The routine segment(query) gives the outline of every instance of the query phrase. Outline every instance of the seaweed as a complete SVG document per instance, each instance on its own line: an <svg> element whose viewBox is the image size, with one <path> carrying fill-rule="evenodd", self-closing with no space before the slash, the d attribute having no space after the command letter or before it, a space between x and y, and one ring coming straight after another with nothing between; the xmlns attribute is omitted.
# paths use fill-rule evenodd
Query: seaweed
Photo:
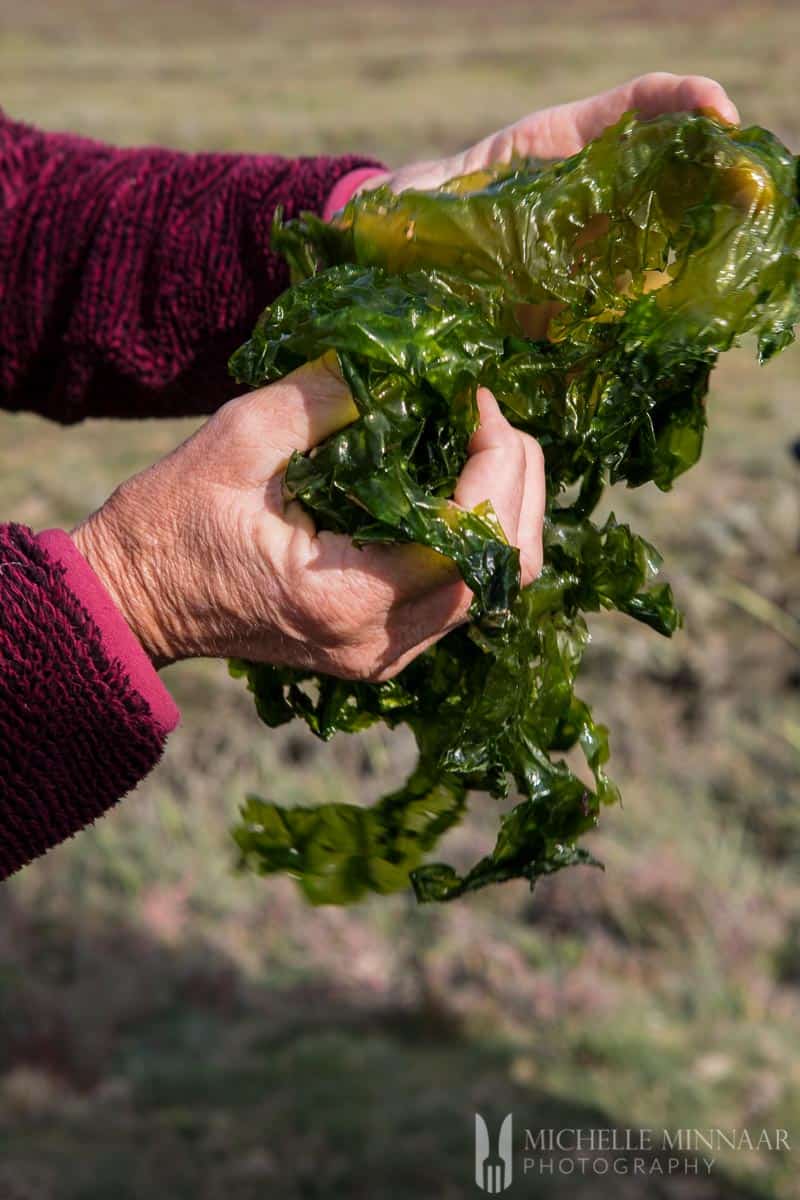
<svg viewBox="0 0 800 1200"><path fill-rule="evenodd" d="M631 112L576 155L558 162L518 161L426 191L392 192L386 187L358 195L331 225L310 214L284 224L277 216L272 241L291 265L293 286L261 315L251 338L230 360L235 379L254 388L282 377L304 363L333 352L358 408L359 418L308 455L294 454L285 472L285 495L304 504L320 527L347 534L358 543L417 541L451 558L474 594L469 623L449 634L385 684L342 680L278 666L233 662L230 670L246 679L262 719L273 727L300 716L322 740L381 722L411 727L420 762L405 786L368 808L345 804L289 809L250 797L234 834L243 862L262 874L288 870L314 903L342 903L412 885L420 901L448 900L496 881L537 878L572 864L596 861L578 842L619 794L607 775L608 734L574 690L589 633L584 614L617 609L669 637L681 623L669 586L655 581L662 560L654 548L611 515L601 526L591 517L608 485L670 487L702 454L709 376L719 355L750 333L762 363L791 342L798 315L798 250L800 239L796 160L774 136L759 128L735 129L704 113L674 114L642 122ZM520 590L518 550L508 544L489 504L468 513L449 503L477 422L477 387L490 387L509 421L537 438L544 452L547 489L543 569L537 581ZM426 858L442 834L462 817L472 790L517 802L502 815L495 848L464 874ZM567 767L562 755L578 745L586 759L591 786Z"/></svg>

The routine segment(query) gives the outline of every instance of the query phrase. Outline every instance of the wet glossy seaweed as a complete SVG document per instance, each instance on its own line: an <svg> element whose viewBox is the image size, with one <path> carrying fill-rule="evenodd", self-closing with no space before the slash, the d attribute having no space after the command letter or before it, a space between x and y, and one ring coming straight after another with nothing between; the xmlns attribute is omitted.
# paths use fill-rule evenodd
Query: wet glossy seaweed
<svg viewBox="0 0 800 1200"><path fill-rule="evenodd" d="M413 885L419 900L444 900L501 880L537 877L592 857L576 843L618 793L606 774L608 735L573 689L588 635L584 614L616 608L668 636L681 624L668 584L654 582L661 560L653 546L611 517L600 526L590 519L606 485L669 487L701 455L709 375L718 355L750 332L763 362L791 341L798 314L798 213L795 158L762 128L733 129L704 114L671 115L642 123L630 113L577 155L558 163L520 162L429 192L376 190L357 197L332 226L309 214L274 228L273 240L292 266L293 286L263 313L250 340L231 358L231 371L240 382L259 387L332 350L354 397L360 418L309 456L294 455L286 471L285 492L305 505L319 524L360 541L418 541L452 558L475 595L470 623L443 639L387 684L350 682L279 667L232 662L231 671L246 678L263 721L275 727L299 715L322 739L380 722L409 725L419 746L419 765L405 786L368 808L345 804L289 809L250 797L234 834L244 862L261 873L289 871L314 903L344 902ZM449 501L477 421L476 388L491 387L510 421L539 439L545 455L548 494L544 568L537 582L520 591L518 552L508 545L490 507L456 515ZM502 817L495 848L466 873L424 859L461 815L472 790L520 798ZM584 753L593 785L577 778L560 756L577 745Z"/></svg>

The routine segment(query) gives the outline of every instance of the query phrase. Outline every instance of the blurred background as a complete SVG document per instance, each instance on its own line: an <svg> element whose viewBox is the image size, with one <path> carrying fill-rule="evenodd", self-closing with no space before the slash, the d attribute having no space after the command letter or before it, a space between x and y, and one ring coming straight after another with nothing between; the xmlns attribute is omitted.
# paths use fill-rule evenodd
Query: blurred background
<svg viewBox="0 0 800 1200"><path fill-rule="evenodd" d="M0 891L0 1200L247 1200L251 1197L454 1198L473 1195L473 1112L496 1120L510 1110L528 1127L786 1128L800 1147L800 502L800 466L790 449L800 430L798 350L759 370L749 346L728 356L715 375L706 455L669 496L647 489L613 496L613 508L665 551L665 569L687 614L686 628L669 643L624 619L595 618L583 689L612 730L613 766L625 799L588 842L607 870L572 869L536 888L508 885L440 909L418 908L404 895L345 910L307 908L290 880L236 876L228 829L247 791L288 803L374 798L398 782L413 759L409 741L377 732L322 747L297 726L269 733L221 663L182 664L165 675L185 715L161 768L98 826L29 868ZM417 3L274 4L264 0L141 0L0 0L0 104L15 117L122 143L286 153L365 151L393 164L452 151L534 108L586 95L653 68L713 75L729 89L746 122L763 123L800 150L800 9L792 2ZM0 518L67 528L104 500L114 485L189 434L193 423L88 423L67 431L29 416L0 416ZM796 1197L800 1153L740 1152L720 1155L711 1179L567 1176L516 1181L511 1195L696 1200ZM497 825L496 802L479 797L469 821L453 835L454 853L479 857Z"/></svg>

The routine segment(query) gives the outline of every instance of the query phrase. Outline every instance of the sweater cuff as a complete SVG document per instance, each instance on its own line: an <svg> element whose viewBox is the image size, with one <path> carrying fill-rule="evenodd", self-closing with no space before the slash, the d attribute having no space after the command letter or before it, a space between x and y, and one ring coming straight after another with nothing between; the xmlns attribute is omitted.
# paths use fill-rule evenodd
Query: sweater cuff
<svg viewBox="0 0 800 1200"><path fill-rule="evenodd" d="M104 649L109 659L118 661L129 680L131 686L148 705L153 721L165 737L176 728L180 719L180 712L142 647L99 578L79 551L70 537L63 530L53 529L39 534L35 539L51 560L59 563L65 572L64 582L87 611L100 632Z"/></svg>
<svg viewBox="0 0 800 1200"><path fill-rule="evenodd" d="M385 169L372 166L358 168L349 172L338 180L330 192L325 203L322 216L325 221L330 221L337 212L344 208L352 197L357 188L371 178L387 174Z"/></svg>

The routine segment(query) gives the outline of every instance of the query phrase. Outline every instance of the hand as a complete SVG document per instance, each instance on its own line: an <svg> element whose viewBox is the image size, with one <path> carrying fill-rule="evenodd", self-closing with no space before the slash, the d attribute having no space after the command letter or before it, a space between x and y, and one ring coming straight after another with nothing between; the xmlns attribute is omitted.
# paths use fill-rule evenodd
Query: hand
<svg viewBox="0 0 800 1200"><path fill-rule="evenodd" d="M464 620L472 597L451 561L419 545L354 547L349 537L316 530L310 516L297 503L283 504L282 475L293 450L306 451L356 418L357 411L341 378L322 359L268 387L228 402L191 438L162 461L123 484L102 507L72 534L78 547L95 570L156 665L196 656L229 656L307 668L343 677L389 679L417 654ZM508 539L520 546L523 584L533 580L542 566L541 538L545 495L543 461L537 442L507 424L491 394L484 389L478 395L481 425L470 443L468 459L455 493L455 502L468 509L490 498Z"/></svg>
<svg viewBox="0 0 800 1200"><path fill-rule="evenodd" d="M648 118L669 112L689 111L701 108L712 109L725 121L739 124L738 111L720 84L704 76L682 76L666 73L650 73L590 98L538 111L491 135L465 151L448 158L409 165L391 174L370 178L359 190L368 190L387 182L395 192L412 187L422 189L435 187L449 179L484 168L493 163L509 161L513 156L530 156L548 159L565 157L576 152L629 110L637 110L642 117Z"/></svg>

